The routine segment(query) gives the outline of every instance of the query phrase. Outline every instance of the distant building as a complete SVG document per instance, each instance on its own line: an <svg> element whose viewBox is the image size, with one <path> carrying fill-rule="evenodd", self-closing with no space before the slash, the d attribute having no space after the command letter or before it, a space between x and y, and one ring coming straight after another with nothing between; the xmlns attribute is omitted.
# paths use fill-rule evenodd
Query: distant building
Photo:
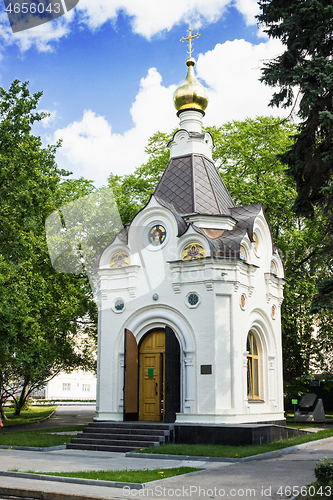
<svg viewBox="0 0 333 500"><path fill-rule="evenodd" d="M90 372L86 372L79 370L68 374L63 372L54 378L42 389L33 393L33 396L39 398L53 400L96 400L96 376Z"/></svg>

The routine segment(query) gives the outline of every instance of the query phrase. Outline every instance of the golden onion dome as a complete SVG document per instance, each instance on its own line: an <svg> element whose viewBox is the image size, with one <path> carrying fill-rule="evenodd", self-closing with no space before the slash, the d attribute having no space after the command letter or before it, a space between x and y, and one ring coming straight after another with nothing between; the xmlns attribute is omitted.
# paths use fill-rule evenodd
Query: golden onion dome
<svg viewBox="0 0 333 500"><path fill-rule="evenodd" d="M199 83L195 75L194 68L195 62L194 58L191 57L186 60L186 65L188 66L188 70L187 75L185 80L176 90L173 97L175 108L179 111L187 109L198 109L203 111L207 108L208 102L208 97L206 89Z"/></svg>

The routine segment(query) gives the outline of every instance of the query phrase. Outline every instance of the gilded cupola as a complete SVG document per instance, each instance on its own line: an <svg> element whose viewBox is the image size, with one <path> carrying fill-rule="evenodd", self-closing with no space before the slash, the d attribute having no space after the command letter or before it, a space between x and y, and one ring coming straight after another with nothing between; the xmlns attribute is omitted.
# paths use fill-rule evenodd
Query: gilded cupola
<svg viewBox="0 0 333 500"><path fill-rule="evenodd" d="M182 37L181 42L188 42L189 46L189 51L188 49L189 58L185 61L188 68L187 75L185 80L176 90L173 97L175 108L179 111L190 109L196 109L203 111L207 108L208 102L208 97L206 89L199 83L194 72L195 60L192 56L193 51L192 44L192 40L199 37L200 33L193 34L191 28L189 28L187 37Z"/></svg>
<svg viewBox="0 0 333 500"><path fill-rule="evenodd" d="M195 60L191 57L186 60L186 65L188 66L188 70L187 75L185 80L176 90L173 97L175 108L179 111L190 109L197 109L203 111L207 108L208 102L208 97L206 89L199 83L196 77L194 70Z"/></svg>

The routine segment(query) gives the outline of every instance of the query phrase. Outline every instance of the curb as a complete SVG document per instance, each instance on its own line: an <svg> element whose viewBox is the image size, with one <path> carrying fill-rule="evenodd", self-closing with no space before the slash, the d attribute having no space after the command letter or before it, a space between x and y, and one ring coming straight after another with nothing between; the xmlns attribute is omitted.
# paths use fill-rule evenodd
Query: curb
<svg viewBox="0 0 333 500"><path fill-rule="evenodd" d="M235 463L239 462L244 459L239 458L217 457L194 456L188 455L175 455L152 453L142 453L126 452L125 455L126 457L135 458L159 459L172 460L184 460L195 461L226 462Z"/></svg>
<svg viewBox="0 0 333 500"><path fill-rule="evenodd" d="M18 446L0 445L0 449L13 450L37 451L42 452L46 452L60 450L66 449L66 445L53 446L49 447L34 447Z"/></svg>
<svg viewBox="0 0 333 500"><path fill-rule="evenodd" d="M166 478L159 479L143 483L118 482L112 481L95 480L80 478L75 478L29 473L25 473L5 471L0 471L0 476L13 477L25 479L29 479L64 483L71 484L77 484L89 486L99 486L117 488L128 488L134 490L140 490L168 480L174 477L181 477L179 476L173 476ZM191 472L181 475L186 476L197 473L203 470ZM0 494L3 494L3 487L0 486ZM73 498L69 494L68 498ZM22 491L19 488L18 491Z"/></svg>
<svg viewBox="0 0 333 500"><path fill-rule="evenodd" d="M280 456L292 453L298 449L305 448L310 445L325 442L329 442L333 441L333 437L312 441L274 451L246 457L241 458L214 457L195 456L183 455L176 455L160 454L156 453L152 454L148 453L137 453L129 452L125 453L125 457L138 458L147 458L154 459L156 458L170 460L190 460L195 461L228 462L235 463L251 461L257 461L267 459L276 458Z"/></svg>
<svg viewBox="0 0 333 500"><path fill-rule="evenodd" d="M72 494L68 494L35 490L7 487L0 487L0 494L7 497L42 500L101 500L100 497L85 496Z"/></svg>
<svg viewBox="0 0 333 500"><path fill-rule="evenodd" d="M30 473L25 473L4 471L0 471L0 476L6 476L27 479L40 480L57 482L66 483L86 485L93 486L100 486L118 488L130 487L132 489L142 489L146 487L149 483L140 483L118 482L111 481L93 480L81 478L76 478L46 475ZM0 492L1 494L1 487Z"/></svg>

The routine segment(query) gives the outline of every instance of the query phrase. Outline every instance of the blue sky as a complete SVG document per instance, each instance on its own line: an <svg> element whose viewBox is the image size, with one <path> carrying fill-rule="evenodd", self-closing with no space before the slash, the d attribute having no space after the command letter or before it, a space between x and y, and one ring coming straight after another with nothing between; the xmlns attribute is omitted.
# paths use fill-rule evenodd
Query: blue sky
<svg viewBox="0 0 333 500"><path fill-rule="evenodd" d="M254 15L259 12L256 1L252 0L124 0L81 0L73 11L50 23L12 35L2 0L0 0L0 85L6 89L14 79L29 81L31 92L43 90L40 109L50 112L52 117L34 129L35 133L41 135L45 144L54 142L61 137L64 145L57 155L58 166L73 171L75 177L83 176L95 180L97 186L105 184L110 173L123 174L131 172L146 160L144 148L150 135L159 130L168 132L179 125L171 96L176 88L186 77L187 46L179 41L190 25L202 35L193 43L197 75L209 91L210 103L206 112L205 125L220 125L226 121L264 114L275 114L279 112L267 107L272 91L257 81L263 61L278 55L283 50L278 41L270 40L258 29ZM289 113L278 111L284 116Z"/></svg>

